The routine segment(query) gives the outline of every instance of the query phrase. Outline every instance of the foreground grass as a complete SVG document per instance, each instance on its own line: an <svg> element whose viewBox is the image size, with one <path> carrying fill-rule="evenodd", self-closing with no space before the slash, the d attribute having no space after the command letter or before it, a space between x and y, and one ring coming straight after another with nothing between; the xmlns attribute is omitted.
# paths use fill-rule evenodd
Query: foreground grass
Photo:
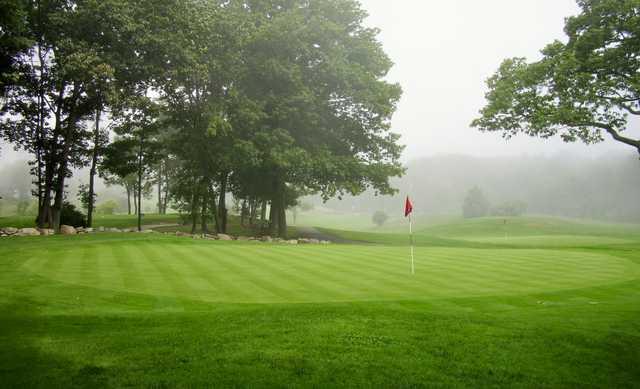
<svg viewBox="0 0 640 389"><path fill-rule="evenodd" d="M617 241L559 245L543 249L443 237L431 239L438 245L421 244L417 251L418 271L415 277L409 276L406 247L395 245L288 246L198 241L161 236L119 235L8 239L0 241L0 381L6 387L137 386L173 387L204 386L343 386L408 387L425 386L512 387L634 387L640 382L640 244L633 233L612 232ZM565 231L548 230L539 236L561 236L567 243L572 235ZM453 234L471 239L487 234Z"/></svg>

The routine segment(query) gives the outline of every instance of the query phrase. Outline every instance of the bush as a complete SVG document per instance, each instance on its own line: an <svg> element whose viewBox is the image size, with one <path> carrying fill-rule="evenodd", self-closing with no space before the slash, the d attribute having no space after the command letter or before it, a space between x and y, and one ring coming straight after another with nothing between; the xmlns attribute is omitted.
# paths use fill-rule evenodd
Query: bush
<svg viewBox="0 0 640 389"><path fill-rule="evenodd" d="M86 227L87 224L85 215L81 212L72 204L65 202L63 205L61 216L61 224L67 225L75 227Z"/></svg>
<svg viewBox="0 0 640 389"><path fill-rule="evenodd" d="M372 221L379 227L381 227L387 221L389 217L388 216L385 212L381 211L378 211L373 214Z"/></svg>
<svg viewBox="0 0 640 389"><path fill-rule="evenodd" d="M115 214L119 207L119 206L116 201L112 200L111 200L98 204L96 208L96 212L99 214L107 215L111 215Z"/></svg>

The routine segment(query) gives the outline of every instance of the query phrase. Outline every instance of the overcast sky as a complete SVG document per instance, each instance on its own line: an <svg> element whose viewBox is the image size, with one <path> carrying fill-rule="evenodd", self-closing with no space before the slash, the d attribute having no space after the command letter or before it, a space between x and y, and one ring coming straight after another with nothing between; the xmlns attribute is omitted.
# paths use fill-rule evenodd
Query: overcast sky
<svg viewBox="0 0 640 389"><path fill-rule="evenodd" d="M401 83L404 94L393 122L395 132L402 134L402 142L407 145L405 159L441 154L469 154L478 156L555 154L561 151L595 155L601 155L612 150L634 152L630 147L611 141L588 147L582 144L567 145L560 141L523 137L507 142L497 133L482 133L469 127L470 123L484 104L485 80L493 74L503 59L510 57L526 57L531 60L540 59L540 49L555 39L565 40L563 29L565 17L577 14L579 10L574 0L361 0L362 6L371 14L367 23L382 30L380 37L387 53L396 64L389 76L390 80ZM637 135L639 126L635 125L633 133Z"/></svg>
<svg viewBox="0 0 640 389"><path fill-rule="evenodd" d="M396 64L389 76L390 80L401 83L404 94L393 122L394 131L403 135L402 142L408 146L404 156L405 161L424 156L443 154L466 154L480 156L523 155L551 155L561 152L598 156L612 151L634 153L630 147L611 141L588 147L580 143L567 145L557 139L547 140L522 137L505 142L498 133L480 133L469 126L484 104L485 81L496 70L504 58L520 56L534 60L540 57L539 51L547 44L556 39L566 39L563 32L564 18L579 13L575 0L360 0L370 15L367 23L382 30L380 38L388 54ZM7 160L17 158L16 154L4 146L0 158ZM640 135L640 125L635 123L632 130L634 135Z"/></svg>

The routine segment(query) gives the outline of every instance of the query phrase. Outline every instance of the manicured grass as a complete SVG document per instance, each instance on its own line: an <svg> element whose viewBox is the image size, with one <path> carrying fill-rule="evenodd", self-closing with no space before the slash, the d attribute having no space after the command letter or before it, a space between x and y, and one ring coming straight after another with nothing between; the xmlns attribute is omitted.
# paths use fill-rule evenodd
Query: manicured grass
<svg viewBox="0 0 640 389"><path fill-rule="evenodd" d="M127 228L137 226L137 215L94 215L94 227L117 228ZM36 216L8 216L6 217L0 217L0 227L10 227L23 228L34 227ZM157 214L145 214L143 218L143 224L148 225L173 224L178 224L182 222L177 214L161 215Z"/></svg>
<svg viewBox="0 0 640 389"><path fill-rule="evenodd" d="M547 225L537 236L523 229L520 244L484 240L493 222L489 220L470 226L442 227L441 238L423 232L416 251L417 275L410 276L406 235L341 233L377 243L360 245L298 246L252 243L203 241L159 235L111 234L2 239L0 245L0 382L7 387L191 387L195 386L310 387L635 387L640 381L640 242L633 227L622 227L598 236L596 227L555 230ZM583 239L599 236L601 240L594 244ZM560 242L544 246L548 236Z"/></svg>

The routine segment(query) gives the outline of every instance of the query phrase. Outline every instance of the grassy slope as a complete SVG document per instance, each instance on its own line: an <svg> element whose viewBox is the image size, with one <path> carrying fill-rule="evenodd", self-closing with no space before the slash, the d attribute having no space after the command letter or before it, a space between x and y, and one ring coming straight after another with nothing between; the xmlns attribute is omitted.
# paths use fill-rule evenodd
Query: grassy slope
<svg viewBox="0 0 640 389"><path fill-rule="evenodd" d="M412 279L407 274L405 247L397 247L405 237L387 238L394 245L296 247L196 241L160 236L116 235L16 239L0 241L0 381L10 386L181 386L214 384L230 386L411 386L630 387L640 382L640 274L640 243L634 230L605 227L607 234L594 225L557 230L542 226L538 236L562 236L563 245L545 250L513 247L500 243L468 240L492 235L491 219L466 230L466 226L441 227L438 239L420 233L440 244L418 248L418 275ZM621 239L593 244L571 244L570 234ZM524 220L520 236L532 236ZM367 241L380 237L369 233Z"/></svg>

